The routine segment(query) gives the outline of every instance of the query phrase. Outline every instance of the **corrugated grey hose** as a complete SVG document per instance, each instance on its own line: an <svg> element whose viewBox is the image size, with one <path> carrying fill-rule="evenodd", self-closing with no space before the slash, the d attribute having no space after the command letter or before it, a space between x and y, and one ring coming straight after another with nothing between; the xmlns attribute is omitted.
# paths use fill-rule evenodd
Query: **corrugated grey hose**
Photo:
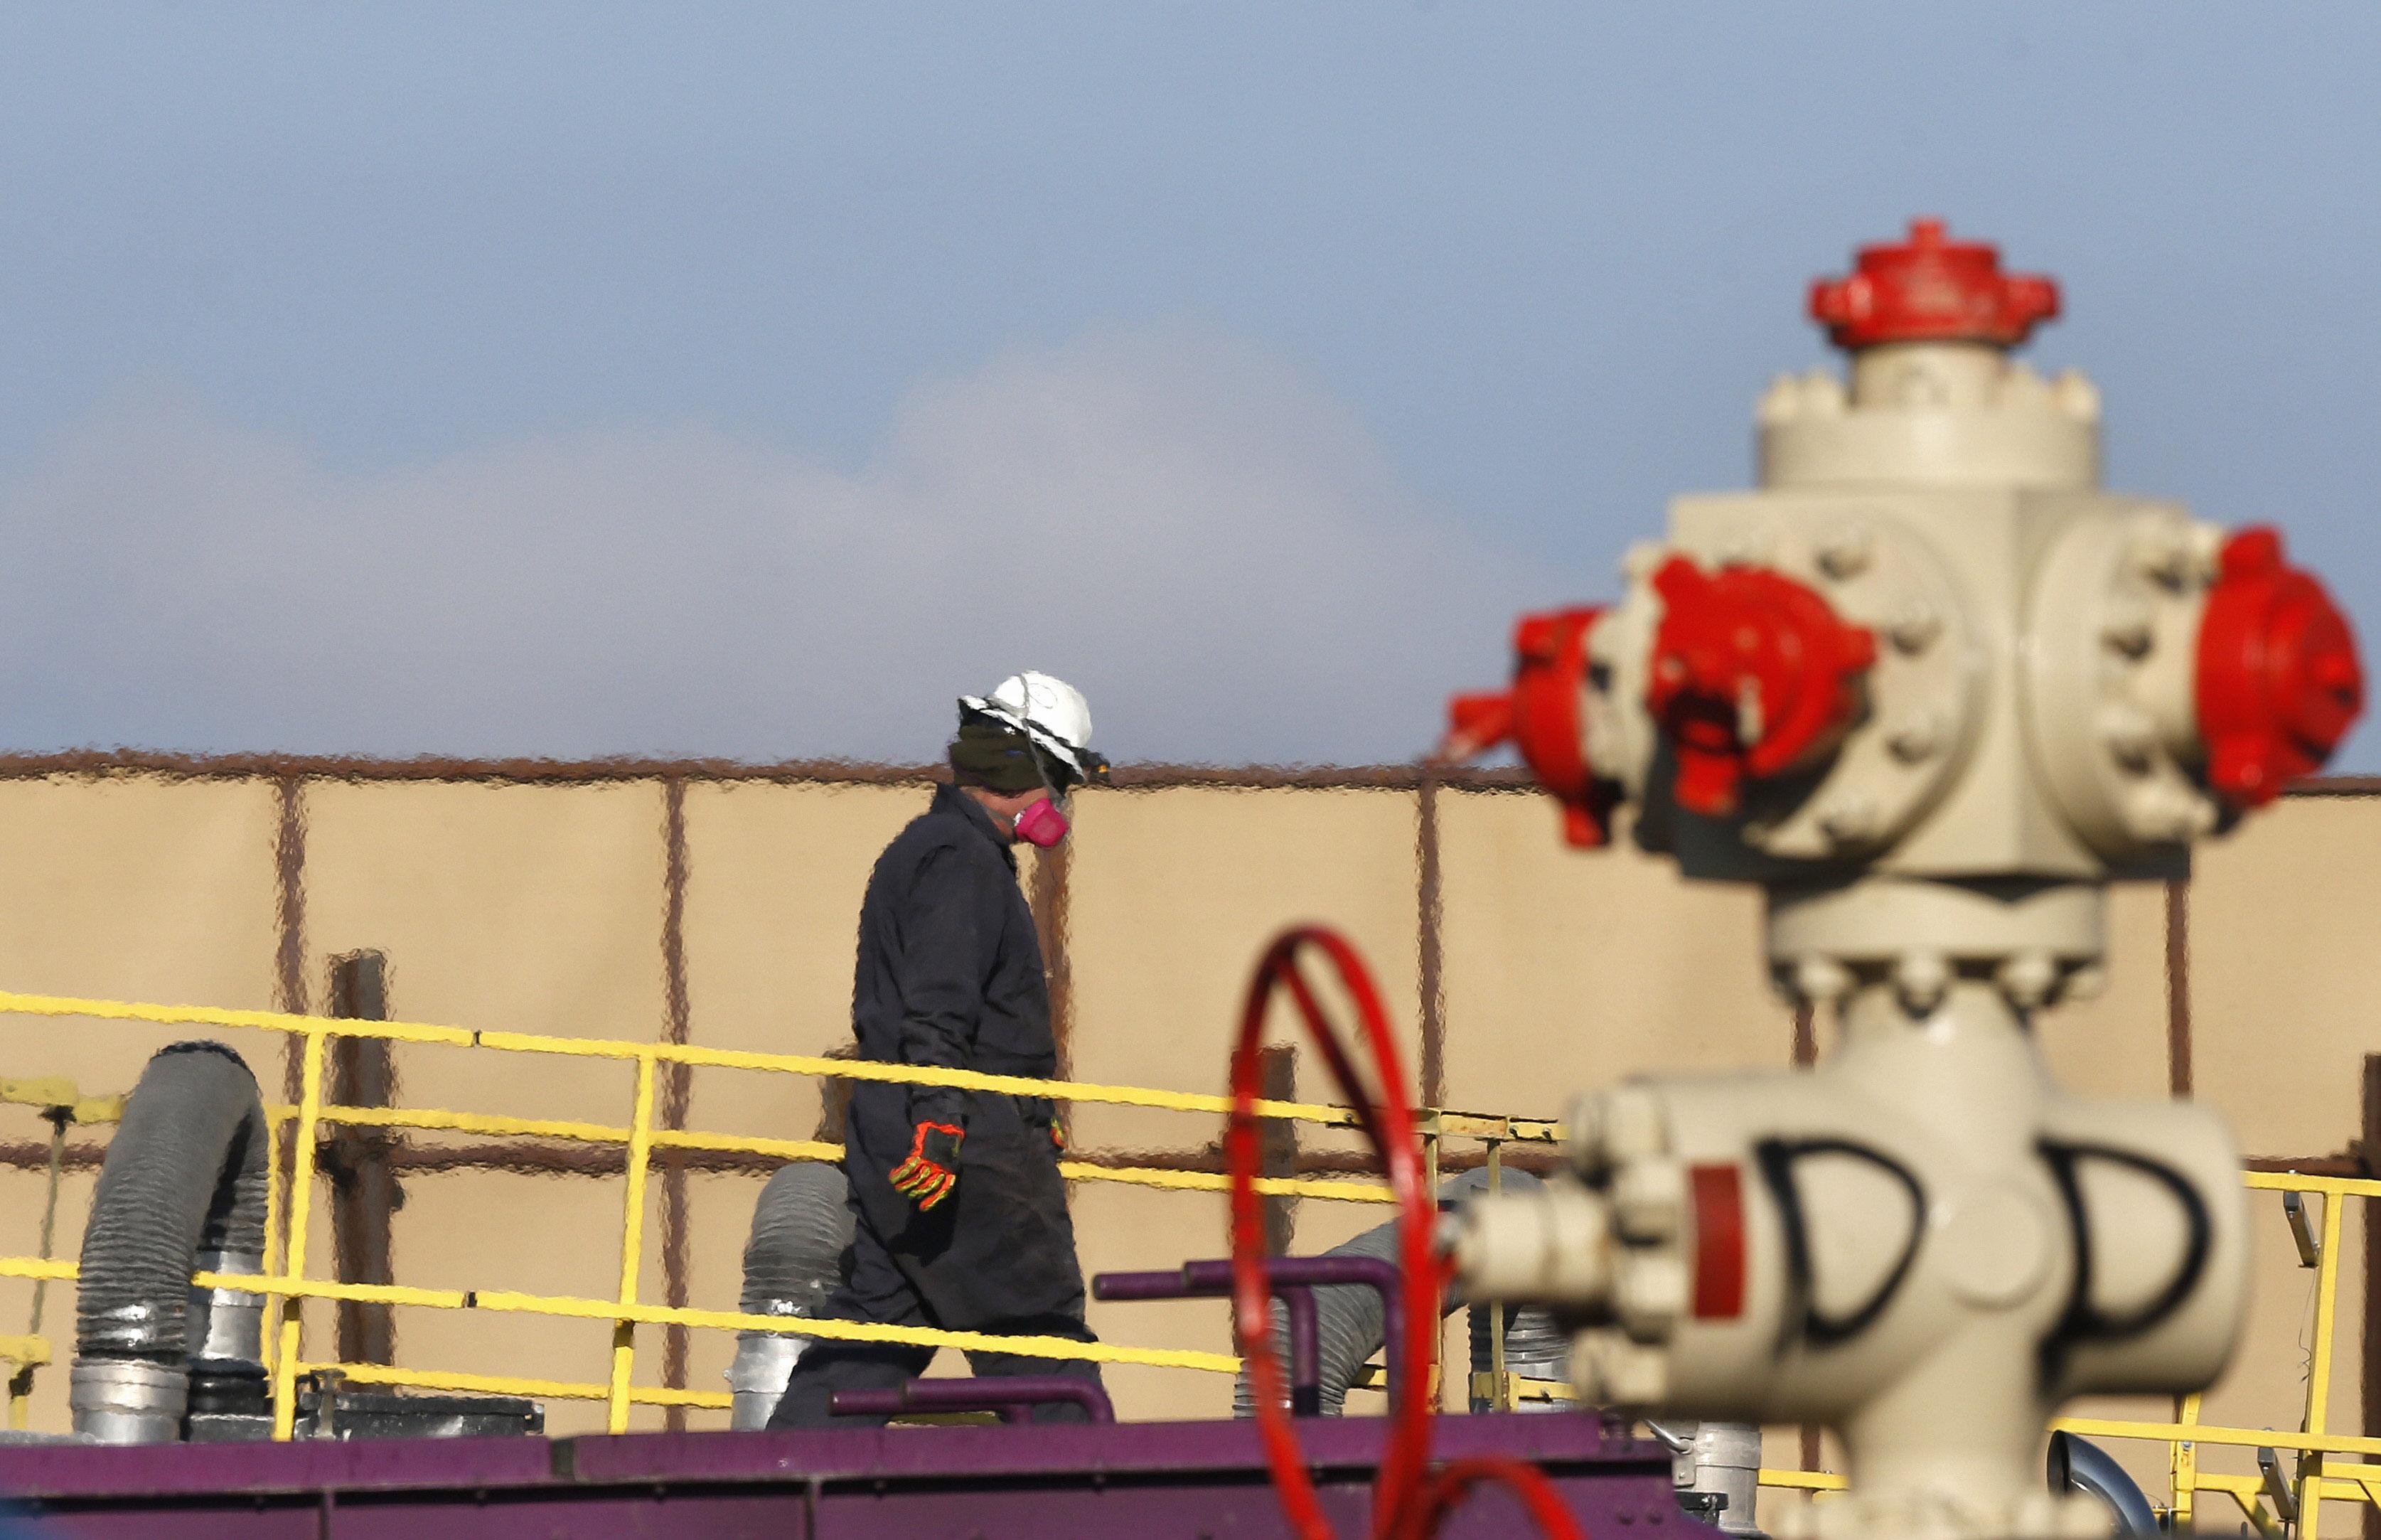
<svg viewBox="0 0 2381 1540"><path fill-rule="evenodd" d="M76 1429L111 1442L165 1442L179 1436L192 1364L262 1387L261 1299L226 1290L194 1291L190 1280L195 1269L262 1272L270 1142L259 1091L247 1064L222 1043L196 1041L172 1045L157 1053L143 1070L105 1155L81 1250L72 1399Z"/></svg>
<svg viewBox="0 0 2381 1540"><path fill-rule="evenodd" d="M1363 1286L1332 1286L1313 1289L1316 1307L1321 1409L1324 1415L1342 1415L1347 1390L1362 1365L1385 1346L1385 1314L1378 1292ZM1381 1225L1325 1252L1325 1255L1363 1255L1395 1263L1398 1257L1396 1225ZM1440 1183L1440 1205L1455 1204L1487 1189L1487 1172L1474 1168ZM1273 1311L1274 1346L1287 1373L1288 1350L1287 1316L1276 1301ZM1234 1409L1236 1416L1253 1416L1253 1399L1245 1372L1236 1379ZM1510 1167L1502 1174L1507 1188L1537 1185L1537 1177ZM1464 1303L1459 1289L1451 1288L1441 1303L1449 1312ZM1522 1321L1534 1330L1537 1312L1521 1312ZM1477 1334L1484 1353L1485 1326Z"/></svg>
<svg viewBox="0 0 2381 1540"><path fill-rule="evenodd" d="M848 1204L848 1181L839 1165L800 1161L780 1168L765 1185L758 1200L745 1253L740 1307L746 1314L791 1316L815 1315L841 1278L842 1256L852 1241L853 1221ZM738 1352L728 1374L733 1395L732 1427L742 1429L764 1428L809 1338L793 1333L739 1332Z"/></svg>

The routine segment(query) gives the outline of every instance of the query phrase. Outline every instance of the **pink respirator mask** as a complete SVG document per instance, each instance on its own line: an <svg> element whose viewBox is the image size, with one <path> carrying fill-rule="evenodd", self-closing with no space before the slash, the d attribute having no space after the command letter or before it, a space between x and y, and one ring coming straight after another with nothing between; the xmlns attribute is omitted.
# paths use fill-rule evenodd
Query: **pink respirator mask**
<svg viewBox="0 0 2381 1540"><path fill-rule="evenodd" d="M1043 799L1032 803L1018 815L1013 825L1016 837L1038 848L1046 849L1056 847L1068 833L1071 825L1055 796L1046 795Z"/></svg>
<svg viewBox="0 0 2381 1540"><path fill-rule="evenodd" d="M1063 809L1063 796L1053 784L1049 773L1044 766L1040 752L1032 743L1029 733L1026 742L1027 754L1043 784L1044 796L1023 810L1016 818L1013 825L1014 837L1041 849L1050 849L1059 844L1068 832L1070 824Z"/></svg>

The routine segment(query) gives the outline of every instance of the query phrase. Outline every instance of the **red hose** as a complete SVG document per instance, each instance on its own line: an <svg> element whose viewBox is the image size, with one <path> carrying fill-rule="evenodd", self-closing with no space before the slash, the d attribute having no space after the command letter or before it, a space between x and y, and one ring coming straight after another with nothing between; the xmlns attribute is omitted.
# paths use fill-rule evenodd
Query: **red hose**
<svg viewBox="0 0 2381 1540"><path fill-rule="evenodd" d="M1403 1374L1372 1503L1375 1540L1427 1537L1465 1492L1484 1479L1512 1486L1544 1532L1561 1540L1579 1540L1581 1533L1539 1472L1521 1461L1462 1461L1434 1474L1428 1465L1432 1412L1428 1374L1439 1325L1440 1265L1432 1251L1436 1203L1424 1176L1412 1108L1389 1019L1369 971L1353 947L1332 930L1309 926L1288 929L1266 948L1252 981L1231 1063L1232 1112L1224 1141L1229 1176L1235 1331L1248 1367L1260 1432L1285 1515L1299 1540L1334 1540L1288 1417L1281 1367L1273 1351L1269 1295L1264 1273L1264 1207L1254 1185L1259 1165L1259 1051L1266 1012L1276 986L1287 986L1342 1094L1383 1162L1397 1205L1404 1309ZM1297 963L1305 947L1328 956L1354 1008L1377 1082L1377 1098L1368 1094Z"/></svg>

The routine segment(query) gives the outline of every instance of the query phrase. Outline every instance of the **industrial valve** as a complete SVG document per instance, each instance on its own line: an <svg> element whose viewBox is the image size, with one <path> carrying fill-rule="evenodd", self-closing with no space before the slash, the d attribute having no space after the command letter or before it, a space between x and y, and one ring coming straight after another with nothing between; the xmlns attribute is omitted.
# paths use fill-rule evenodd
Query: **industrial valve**
<svg viewBox="0 0 2381 1540"><path fill-rule="evenodd" d="M1754 1424L1820 1423L1838 1427L1855 1461L1856 1498L1791 1517L1833 1534L2096 1535L2106 1521L2090 1502L2062 1509L2033 1479L2043 1425L2061 1399L2087 1392L2184 1393L2202 1387L2224 1366L2244 1297L2249 1248L2237 1153L2219 1118L2192 1106L2072 1102L2046 1086L2029 1042L1984 1010L1944 1009L1917 1033L1887 1000L1868 999L1847 1025L1847 1045L1809 1076L1654 1082L1582 1098L1569 1119L1575 1177L1464 1209L1450 1245L1468 1291L1554 1308L1575 1326L1572 1376L1582 1399L1609 1407Z"/></svg>
<svg viewBox="0 0 2381 1540"><path fill-rule="evenodd" d="M2221 548L2207 594L2198 644L2196 698L2200 736L2207 746L2207 778L2216 793L2238 807L2257 807L2277 795L2284 782L2320 768L2359 712L2363 694L2363 673L2347 621L2314 579L2284 564L2279 536L2268 529L2252 529L2235 536Z"/></svg>
<svg viewBox="0 0 2381 1540"><path fill-rule="evenodd" d="M2273 530L2218 531L2177 506L2099 487L2099 395L2079 373L2045 379L2009 356L2061 303L2050 278L2003 273L1996 251L1924 220L1810 291L1810 312L1850 355L1849 373L1780 378L1759 403L1759 487L1676 499L1667 538L1630 550L1618 602L1525 619L1509 692L1458 699L1445 753L1466 757L1508 737L1562 804L1573 844L1601 844L1626 806L1639 844L1670 854L1688 876L1763 886L1767 965L1781 994L1837 1025L1838 1044L1810 1073L1653 1081L1588 1096L1571 1117L1575 1177L1469 1206L1449 1241L1466 1290L1568 1311L1579 1390L1594 1402L1678 1417L1830 1424L1846 1441L1852 1497L1789 1514L1787 1524L1826 1536L2017 1536L2093 1534L2102 1521L2042 1491L2037 1450L2046 1419L2077 1393L2187 1393L2220 1372L2241 1321L2248 1253L2236 1152L2219 1118L2191 1106L2080 1101L2054 1087L2033 1034L2037 1015L2102 977L2107 883L2186 871L2192 841L2222 830L2328 759L2363 707L2363 675L2348 623L2315 577L2289 566Z"/></svg>
<svg viewBox="0 0 2381 1540"><path fill-rule="evenodd" d="M1524 616L1516 627L1514 682L1508 691L1458 696L1450 704L1452 756L1467 759L1511 740L1544 788L1564 807L1566 839L1574 846L1593 847L1606 840L1612 793L1591 768L1585 747L1586 730L1581 715L1587 663L1586 640L1601 613L1593 607Z"/></svg>
<svg viewBox="0 0 2381 1540"><path fill-rule="evenodd" d="M1631 551L1620 603L1525 617L1509 692L1457 698L1446 751L1466 758L1508 738L1562 807L1572 844L1601 844L1617 805L1641 803L1640 839L1674 848L1691 875L1767 881L1782 861L1815 874L1850 861L1923 877L1989 873L2085 880L2175 869L2186 846L2325 763L2362 708L2363 679L2348 623L2314 577L2288 566L2270 529L2227 533L2170 505L2098 489L2098 394L2079 373L2046 381L2007 355L2060 304L2051 279L2002 274L1990 245L1949 239L1939 222L1920 220L1906 243L1864 249L1852 275L1814 285L1810 310L1853 355L1850 386L1829 372L1780 379L1760 403L1761 489L1677 499L1668 541Z"/></svg>
<svg viewBox="0 0 2381 1540"><path fill-rule="evenodd" d="M1686 556L1672 556L1653 575L1651 585L1663 603L1645 703L1677 756L1676 797L1680 806L1700 813L1725 815L1736 811L1744 779L1774 776L1815 761L1836 746L1862 713L1861 679L1876 658L1871 633L1841 621L1822 594L1789 577L1761 567L1731 567L1709 575Z"/></svg>

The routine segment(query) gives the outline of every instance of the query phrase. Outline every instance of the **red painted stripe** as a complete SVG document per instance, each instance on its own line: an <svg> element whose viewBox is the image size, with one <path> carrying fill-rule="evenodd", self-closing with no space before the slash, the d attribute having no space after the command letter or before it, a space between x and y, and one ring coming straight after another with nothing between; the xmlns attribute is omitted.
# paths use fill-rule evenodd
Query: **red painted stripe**
<svg viewBox="0 0 2381 1540"><path fill-rule="evenodd" d="M1694 1223L1695 1249L1692 1314L1698 1319L1732 1319L1743 1314L1746 1288L1746 1241L1740 1174L1734 1163L1693 1166L1689 1173Z"/></svg>

